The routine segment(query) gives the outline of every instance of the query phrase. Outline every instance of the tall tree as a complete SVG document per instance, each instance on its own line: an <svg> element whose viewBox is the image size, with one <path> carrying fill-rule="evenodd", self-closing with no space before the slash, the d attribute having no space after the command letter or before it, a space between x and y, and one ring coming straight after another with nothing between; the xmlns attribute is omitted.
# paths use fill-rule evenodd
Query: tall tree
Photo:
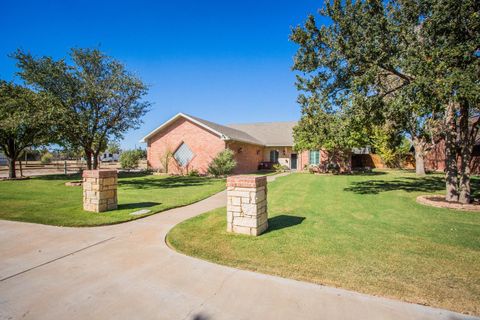
<svg viewBox="0 0 480 320"><path fill-rule="evenodd" d="M54 138L52 131L54 126L54 122L57 118L58 114L51 99L42 94L38 94L22 86L2 81L0 83L0 148L8 159L9 173L9 178L16 178L16 161L22 154L22 152L28 148L51 142Z"/></svg>
<svg viewBox="0 0 480 320"><path fill-rule="evenodd" d="M300 46L295 57L294 69L304 73L297 80L300 89L310 94L319 96L321 101L326 102L324 109L332 109L331 105L351 108L360 119L366 119L368 124L388 121L401 124L411 136L417 155L418 167L423 161L422 155L435 138L434 133L440 131L437 126L439 115L447 119L449 100L459 101L460 92L466 92L465 88L478 92L478 67L474 67L478 60L478 26L478 4L473 0L464 1L460 4L453 0L406 0L393 1L370 0L357 2L336 0L331 3L327 2L320 13L332 21L331 25L318 28L314 17L310 16L304 26L295 28L290 38ZM447 142L447 154L455 154L455 143L448 143L457 136L457 128L453 126L443 126ZM455 14L455 22L438 26ZM456 164L447 165L447 172L456 168ZM470 97L468 106L478 102ZM453 163L455 156L451 155L448 163ZM447 200L455 200L447 192ZM460 113L454 111L451 118ZM447 63L449 57L454 60ZM446 53L440 60L441 53ZM467 162L463 161L467 170Z"/></svg>
<svg viewBox="0 0 480 320"><path fill-rule="evenodd" d="M62 117L58 121L58 132L61 143L71 149L82 147L86 157L88 169L98 169L98 155L106 149L108 141L121 139L126 131L137 128L142 122L141 118L145 115L149 108L150 104L142 99L147 93L147 87L139 78L128 72L123 64L96 49L71 49L70 58L73 64L69 66L65 59L55 60L50 57L37 58L28 53L19 50L13 55L17 60L17 64L20 69L19 75L36 90L48 93L56 98L63 109Z"/></svg>

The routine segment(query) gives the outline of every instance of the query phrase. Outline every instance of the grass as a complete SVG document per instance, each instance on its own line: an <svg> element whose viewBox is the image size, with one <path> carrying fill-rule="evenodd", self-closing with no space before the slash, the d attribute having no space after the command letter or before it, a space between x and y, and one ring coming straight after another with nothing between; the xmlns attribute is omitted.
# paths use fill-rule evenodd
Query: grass
<svg viewBox="0 0 480 320"><path fill-rule="evenodd" d="M279 178L269 185L269 230L258 238L226 233L226 208L221 208L193 218L178 225L168 234L167 241L180 252L225 265L382 296L443 308L470 314L480 314L480 213L455 211L424 206L416 203L416 196L427 193L440 193L444 191L443 176L431 175L419 179L411 173L389 171L362 175L339 176L295 174ZM478 180L474 180L476 187L478 191Z"/></svg>
<svg viewBox="0 0 480 320"><path fill-rule="evenodd" d="M118 177L118 210L101 213L95 213L87 212L82 209L82 187L65 187L64 182L79 180L80 176L68 176L60 175L36 177L28 180L14 181L0 181L0 219L29 222L62 226L94 226L118 223L136 219L172 208L186 205L203 199L224 189L225 185L224 179L212 179L200 177L178 177L137 174L129 174ZM129 214L142 209L148 209L152 211L144 215L134 216Z"/></svg>

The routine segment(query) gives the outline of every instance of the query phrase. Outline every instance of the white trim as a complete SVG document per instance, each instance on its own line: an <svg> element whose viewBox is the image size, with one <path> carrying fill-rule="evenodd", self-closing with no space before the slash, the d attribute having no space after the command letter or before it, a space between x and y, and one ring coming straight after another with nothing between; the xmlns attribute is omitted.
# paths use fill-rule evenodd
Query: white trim
<svg viewBox="0 0 480 320"><path fill-rule="evenodd" d="M187 115L182 113L179 113L174 116L149 133L139 141L142 142L147 142L148 139L179 118L182 117L208 130L216 134L223 140L230 140L230 137L229 137L198 121L192 118Z"/></svg>

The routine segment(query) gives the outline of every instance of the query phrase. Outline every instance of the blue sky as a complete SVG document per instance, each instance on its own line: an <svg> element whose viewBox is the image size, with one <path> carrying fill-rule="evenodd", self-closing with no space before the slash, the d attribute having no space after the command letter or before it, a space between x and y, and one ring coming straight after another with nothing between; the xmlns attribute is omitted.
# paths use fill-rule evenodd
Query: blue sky
<svg viewBox="0 0 480 320"><path fill-rule="evenodd" d="M12 80L16 71L14 60L7 56L19 47L36 55L49 55L56 58L65 57L70 47L97 47L126 64L127 68L146 82L150 87L147 99L153 103L152 110L145 116L142 128L127 133L121 147L128 148L141 145L137 142L147 133L178 112L184 112L220 123L298 120L300 109L296 102L297 92L294 85L295 77L291 69L293 56L297 46L288 40L291 27L303 23L309 13L314 13L322 5L321 1L142 1L80 1L2 1L0 16L0 29L2 33L2 44L0 48L0 78Z"/></svg>

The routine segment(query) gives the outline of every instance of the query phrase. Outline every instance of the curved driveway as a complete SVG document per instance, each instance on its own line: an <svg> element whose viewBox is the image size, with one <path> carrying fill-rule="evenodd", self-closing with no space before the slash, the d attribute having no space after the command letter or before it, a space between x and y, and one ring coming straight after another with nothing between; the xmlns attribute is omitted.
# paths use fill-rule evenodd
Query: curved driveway
<svg viewBox="0 0 480 320"><path fill-rule="evenodd" d="M168 231L176 224L188 218L225 205L226 201L225 191L189 206L171 210L142 219L118 225L92 228L68 228L4 221L0 221L0 319L222 319L412 319L467 319L468 317L457 313L360 294L343 290L225 267L179 254L166 246L164 239Z"/></svg>

